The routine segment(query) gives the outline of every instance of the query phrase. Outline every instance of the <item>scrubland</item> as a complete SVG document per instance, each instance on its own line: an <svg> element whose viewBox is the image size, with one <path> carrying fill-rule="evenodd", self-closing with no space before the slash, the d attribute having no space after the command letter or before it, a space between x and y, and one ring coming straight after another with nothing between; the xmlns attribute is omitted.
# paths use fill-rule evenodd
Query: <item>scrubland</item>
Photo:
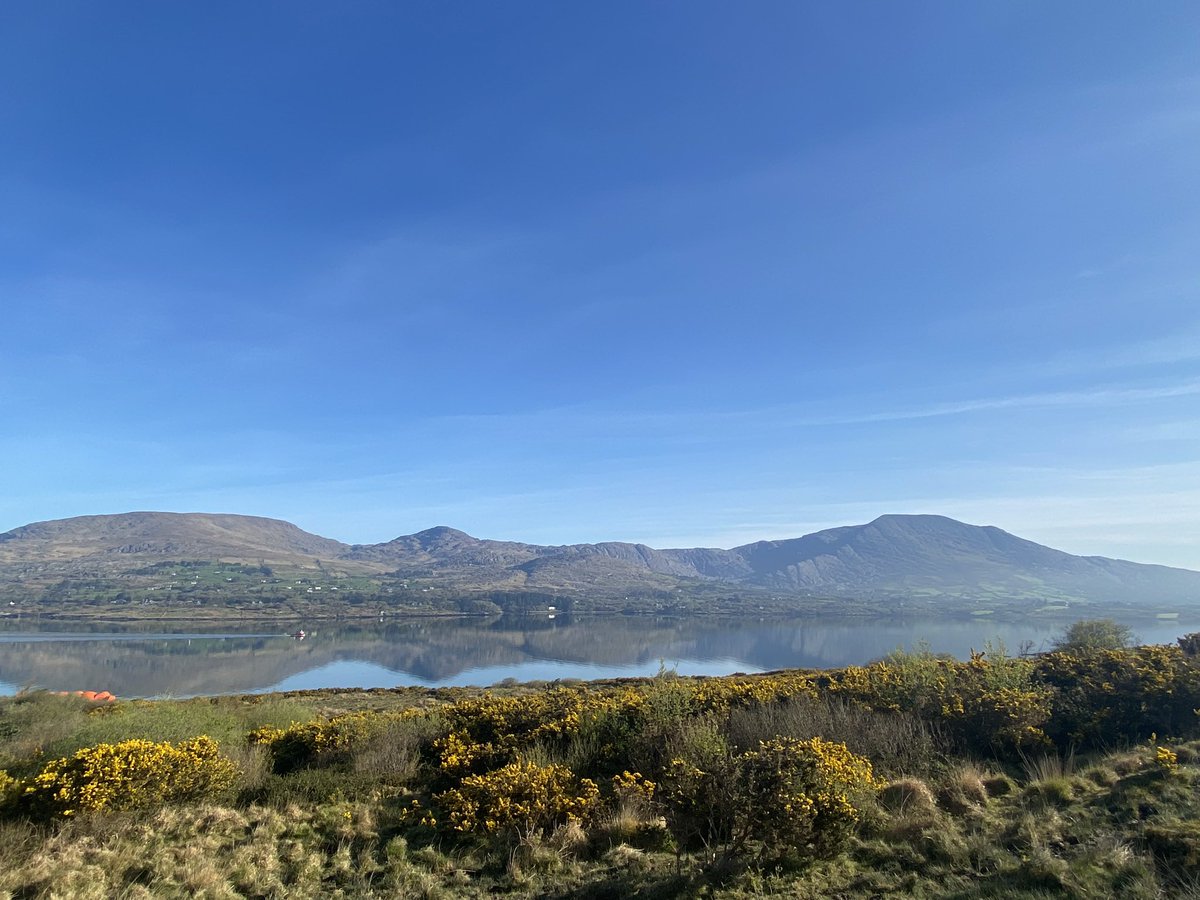
<svg viewBox="0 0 1200 900"><path fill-rule="evenodd" d="M1175 646L1067 650L1021 659L992 647L964 662L909 652L861 668L688 679L665 671L657 679L497 686L494 690L407 689L91 704L79 698L29 692L0 702L0 897L693 897L1200 897L1200 667L1194 638Z"/></svg>

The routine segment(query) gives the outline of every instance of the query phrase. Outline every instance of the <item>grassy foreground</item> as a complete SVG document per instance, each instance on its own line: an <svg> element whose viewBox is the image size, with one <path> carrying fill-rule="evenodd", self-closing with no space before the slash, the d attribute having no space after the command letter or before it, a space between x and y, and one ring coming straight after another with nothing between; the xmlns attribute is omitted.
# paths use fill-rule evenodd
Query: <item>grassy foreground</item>
<svg viewBox="0 0 1200 900"><path fill-rule="evenodd" d="M1179 646L1072 650L1019 660L995 651L961 662L908 653L866 667L762 675L512 686L487 691L406 689L104 704L38 693L0 700L0 897L692 897L1200 897L1200 667L1187 638Z"/></svg>

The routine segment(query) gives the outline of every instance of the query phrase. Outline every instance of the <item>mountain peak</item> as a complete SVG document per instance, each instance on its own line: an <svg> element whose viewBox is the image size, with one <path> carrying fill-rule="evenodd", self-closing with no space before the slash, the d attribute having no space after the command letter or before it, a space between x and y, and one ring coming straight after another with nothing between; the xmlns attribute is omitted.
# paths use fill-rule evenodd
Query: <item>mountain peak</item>
<svg viewBox="0 0 1200 900"><path fill-rule="evenodd" d="M935 514L883 514L861 527L880 526L897 526L916 529L928 529L932 528L945 529L949 528L965 530L991 526L978 526L963 522L946 516Z"/></svg>
<svg viewBox="0 0 1200 900"><path fill-rule="evenodd" d="M412 537L423 543L454 541L476 541L477 539L463 531L444 525L438 525L416 533Z"/></svg>

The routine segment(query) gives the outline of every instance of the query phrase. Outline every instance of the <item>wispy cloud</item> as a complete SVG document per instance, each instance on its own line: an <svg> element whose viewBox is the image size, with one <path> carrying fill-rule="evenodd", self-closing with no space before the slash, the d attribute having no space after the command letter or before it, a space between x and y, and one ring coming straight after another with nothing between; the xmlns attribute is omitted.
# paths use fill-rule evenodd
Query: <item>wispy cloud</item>
<svg viewBox="0 0 1200 900"><path fill-rule="evenodd" d="M1200 394L1200 380L1177 385L1133 388L1104 388L1088 390L1038 393L950 402L921 407L820 420L813 424L843 424L896 421L958 415L991 410L1072 406L1083 407L1117 405Z"/></svg>

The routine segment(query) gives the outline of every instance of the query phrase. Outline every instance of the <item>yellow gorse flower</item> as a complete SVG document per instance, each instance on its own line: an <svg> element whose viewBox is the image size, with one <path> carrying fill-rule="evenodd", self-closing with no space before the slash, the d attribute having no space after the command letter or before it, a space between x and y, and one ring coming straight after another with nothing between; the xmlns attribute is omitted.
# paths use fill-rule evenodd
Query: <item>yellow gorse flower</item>
<svg viewBox="0 0 1200 900"><path fill-rule="evenodd" d="M1160 770L1170 773L1178 769L1178 758L1176 752L1167 747L1161 746L1157 746L1155 752L1155 761Z"/></svg>

